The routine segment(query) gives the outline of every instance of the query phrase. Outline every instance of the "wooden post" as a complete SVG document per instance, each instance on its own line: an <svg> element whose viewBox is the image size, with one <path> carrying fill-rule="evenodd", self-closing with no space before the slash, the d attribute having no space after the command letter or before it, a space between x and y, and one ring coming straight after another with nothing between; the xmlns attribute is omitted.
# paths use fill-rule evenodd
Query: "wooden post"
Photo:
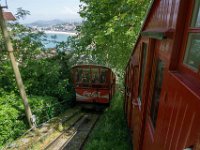
<svg viewBox="0 0 200 150"><path fill-rule="evenodd" d="M33 119L32 117L32 113L29 105L28 102L24 86L22 80L20 72L16 61L13 53L13 48L9 34L7 30L6 24L4 19L3 16L3 11L1 5L0 8L0 22L1 30L2 30L5 41L6 47L9 54L9 57L11 61L12 66L15 76L18 87L20 92L21 98L22 98L25 110L28 121L31 128L35 128L35 124L32 119Z"/></svg>

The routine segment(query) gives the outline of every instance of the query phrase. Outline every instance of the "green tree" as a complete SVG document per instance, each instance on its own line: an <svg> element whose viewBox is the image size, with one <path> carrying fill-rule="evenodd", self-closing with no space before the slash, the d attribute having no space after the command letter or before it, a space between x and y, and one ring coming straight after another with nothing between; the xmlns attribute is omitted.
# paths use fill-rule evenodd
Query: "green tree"
<svg viewBox="0 0 200 150"><path fill-rule="evenodd" d="M19 8L18 11L15 16L16 16L17 20L13 22L7 22L7 24L10 30L10 34L14 49L14 54L15 52L16 59L19 64L20 67L25 66L26 66L27 62L31 60L35 60L38 55L42 53L44 47L41 41L42 38L45 38L45 34L41 32L35 31L34 32L29 28L19 23L18 21L20 18L24 18L25 16L30 14L30 12L22 9L23 8ZM0 52L1 50L0 57L0 74L1 72L0 79L0 84L2 88L7 91L16 91L16 87L15 80L11 66L10 61L7 54L8 53L5 46L5 42L3 36L2 38L2 34L0 34L0 48L1 46Z"/></svg>
<svg viewBox="0 0 200 150"><path fill-rule="evenodd" d="M79 34L75 38L71 39L71 46L76 52L77 56L75 59L84 61L90 59L91 59L97 63L105 64L116 69L121 73L122 73L126 65L139 32L148 6L150 2L149 0L95 0L80 0L85 4L81 6L80 15L84 20L82 26L78 28Z"/></svg>

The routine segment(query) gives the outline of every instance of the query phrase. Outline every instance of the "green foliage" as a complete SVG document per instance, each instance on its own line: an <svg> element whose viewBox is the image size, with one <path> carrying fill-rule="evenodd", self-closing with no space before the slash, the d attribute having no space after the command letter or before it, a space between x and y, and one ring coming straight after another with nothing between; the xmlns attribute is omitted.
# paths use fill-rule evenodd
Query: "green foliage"
<svg viewBox="0 0 200 150"><path fill-rule="evenodd" d="M66 106L65 103L63 103L61 104L55 97L45 96L32 96L30 97L29 98L29 103L32 109L32 113L36 116L36 120L37 124L40 124L50 119L51 118L56 116L65 110L66 110L67 107L63 107L63 105Z"/></svg>
<svg viewBox="0 0 200 150"><path fill-rule="evenodd" d="M67 45L62 43L58 43L58 47L62 50L57 56L50 56L49 50L44 50L44 46L41 42L41 39L46 37L44 33L36 31L31 31L33 30L22 25L17 22L13 22L15 23L9 24L11 30L10 34L12 39L13 46L15 51L16 60L18 61L20 69L25 85L28 94L33 95L47 95L55 97L59 99L59 101L66 100L70 100L74 98L74 92L71 84L69 68L68 61L69 63L70 54L65 54L63 50L66 50ZM5 50L5 46L4 42L1 43L2 52L0 56L0 84L3 89L9 92L12 91L18 92L17 91L14 75L7 55L7 51ZM15 18L19 19L31 13L30 12L19 8ZM0 41L4 41L2 39L1 35Z"/></svg>
<svg viewBox="0 0 200 150"><path fill-rule="evenodd" d="M17 9L17 14L16 12L15 17L18 19L22 19L20 18L24 19L27 15L30 15L30 11L25 10L20 7L20 8Z"/></svg>
<svg viewBox="0 0 200 150"><path fill-rule="evenodd" d="M25 60L35 59L35 55L36 56L42 52L43 49L44 51L44 46L41 41L41 39L46 39L46 37L44 33L36 30L34 31L31 29L19 23L18 20L11 23L7 23L8 28L11 29L9 33L10 33L11 38L15 54L16 60L21 64L25 63L27 61ZM3 61L8 59L7 51L5 46L5 42L1 33L0 38L0 45L1 49L0 59L0 63ZM18 10L15 16L17 19L24 18L25 16L30 14L30 12L22 9L23 8L18 8Z"/></svg>
<svg viewBox="0 0 200 150"><path fill-rule="evenodd" d="M51 62L46 60L40 59L41 60L33 61L28 61L27 66L24 66L21 70L22 76L24 80L25 86L26 87L29 94L46 95L55 95L53 94L57 92L57 85L59 78L59 73L60 67L57 62Z"/></svg>
<svg viewBox="0 0 200 150"><path fill-rule="evenodd" d="M25 86L29 95L47 95L55 97L62 101L64 100L70 102L68 103L73 103L74 97L74 93L72 83L70 77L71 76L69 67L67 63L69 58L67 58L68 56L64 53L60 53L59 55L54 57L55 58L40 59L36 61L28 61L27 65L22 68L21 67L22 78L23 76Z"/></svg>
<svg viewBox="0 0 200 150"><path fill-rule="evenodd" d="M2 145L9 142L15 139L24 133L28 128L28 124L26 120L25 112L21 98L16 94L12 92L10 93L5 92L3 89L0 89L0 147L4 146ZM33 114L37 117L36 118L37 124L40 124L50 119L51 118L56 116L62 112L65 111L68 106L67 103L60 103L56 98L48 96L32 96L30 97L29 98L29 103L32 109Z"/></svg>
<svg viewBox="0 0 200 150"><path fill-rule="evenodd" d="M37 120L36 120L38 124L46 121L53 117L54 117L61 113L69 107L74 101L75 94L73 88L70 76L69 59L71 58L71 54L66 54L64 50L67 46L62 43L59 45L63 50L63 52L59 52L58 55L50 55L49 51L47 50L44 51L44 47L40 39L45 38L45 34L41 32L35 31L34 32L30 29L16 22L13 23L8 25L11 30L10 33L12 41L17 62L20 69L23 81L25 85L26 91L28 94L28 100L32 111L34 115L36 115ZM4 41L1 34L0 35L0 81L0 149L2 145L15 139L22 134L29 128L28 123L26 118L23 104L18 92L13 71L7 53ZM30 12L23 10L20 8L17 14L17 18L23 17Z"/></svg>
<svg viewBox="0 0 200 150"><path fill-rule="evenodd" d="M16 138L23 132L24 132L27 127L26 125L20 117L22 113L21 112L23 109L22 105L20 104L19 97L18 97L13 93L7 93L2 90L0 90L1 94L0 99L0 147L7 142L8 142Z"/></svg>
<svg viewBox="0 0 200 150"><path fill-rule="evenodd" d="M124 96L119 93L114 96L114 97L111 102L111 107L105 111L101 117L100 117L99 121L92 132L84 148L84 149L89 150L127 150L132 149L130 139L128 133L128 129L126 125L124 116L123 107L123 100L122 102L123 97Z"/></svg>
<svg viewBox="0 0 200 150"><path fill-rule="evenodd" d="M82 0L80 1L86 4L81 7L80 16L85 19L85 20L79 30L79 35L71 40L71 46L77 51L75 52L79 55L75 58L80 60L80 59L84 62L88 62L88 60L92 60L98 63L107 65L117 69L121 74L129 59L132 49L134 42L135 42L143 21L145 13L150 2L149 0L96 0ZM83 57L84 54L87 58Z"/></svg>
<svg viewBox="0 0 200 150"><path fill-rule="evenodd" d="M17 89L15 81L15 79L11 65L10 61L3 61L0 66L0 88L2 88L7 91L9 92L14 91L18 90Z"/></svg>

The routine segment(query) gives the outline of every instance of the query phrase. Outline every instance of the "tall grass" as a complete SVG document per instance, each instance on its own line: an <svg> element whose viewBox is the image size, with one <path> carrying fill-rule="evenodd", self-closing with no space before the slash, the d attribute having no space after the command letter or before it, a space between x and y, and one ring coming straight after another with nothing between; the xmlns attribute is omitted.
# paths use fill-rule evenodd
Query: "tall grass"
<svg viewBox="0 0 200 150"><path fill-rule="evenodd" d="M123 96L122 94L118 92L114 97L112 100L111 105L110 107L106 109L102 116L100 118L97 124L89 137L88 141L84 147L85 150L131 150L132 148L131 141L130 143L130 138L126 124L124 116L123 107Z"/></svg>

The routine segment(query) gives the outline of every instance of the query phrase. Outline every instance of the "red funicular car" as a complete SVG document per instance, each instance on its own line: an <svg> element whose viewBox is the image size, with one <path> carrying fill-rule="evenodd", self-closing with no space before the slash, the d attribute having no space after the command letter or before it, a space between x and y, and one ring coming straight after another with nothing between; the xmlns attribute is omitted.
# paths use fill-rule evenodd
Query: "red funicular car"
<svg viewBox="0 0 200 150"><path fill-rule="evenodd" d="M76 101L80 103L89 104L109 104L112 98L115 91L115 76L111 69L103 66L95 65L77 65L73 67L72 68L72 74L75 88L76 92Z"/></svg>

